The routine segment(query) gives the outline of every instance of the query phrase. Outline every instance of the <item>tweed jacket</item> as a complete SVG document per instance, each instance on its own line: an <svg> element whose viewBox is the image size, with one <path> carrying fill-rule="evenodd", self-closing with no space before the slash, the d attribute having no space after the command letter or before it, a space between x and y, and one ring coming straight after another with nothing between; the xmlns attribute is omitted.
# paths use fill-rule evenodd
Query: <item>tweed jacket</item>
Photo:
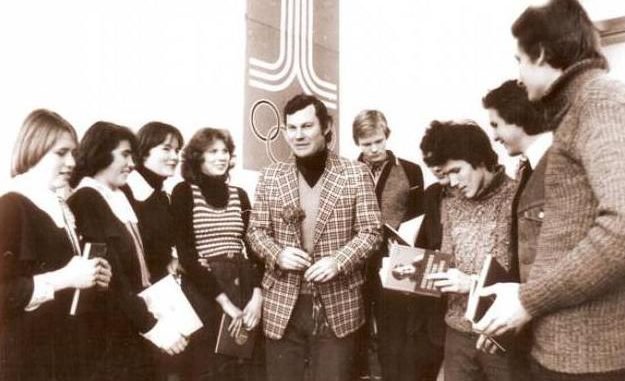
<svg viewBox="0 0 625 381"><path fill-rule="evenodd" d="M524 283L527 279L536 254L537 239L539 235L544 215L544 176L547 163L547 155L545 154L541 159L520 194L516 212L513 218L517 218L517 255L520 281Z"/></svg>
<svg viewBox="0 0 625 381"><path fill-rule="evenodd" d="M319 284L318 288L330 328L339 337L344 337L359 328L364 323L364 305L361 288L364 280L361 269L366 258L377 246L381 238L381 218L370 173L363 164L349 161L329 151L324 173L320 179L322 188L313 241L314 249L310 254L314 262L329 255L336 259L340 273L332 280ZM283 220L283 211L287 208L300 206L298 186L298 176L295 163L275 163L263 171L258 183L247 238L254 252L265 260L266 268L262 283L264 291L263 324L265 335L272 339L280 339L283 335L298 297L303 277L303 272L283 271L276 263L279 253L286 247L299 247L302 241L300 228Z"/></svg>
<svg viewBox="0 0 625 381"><path fill-rule="evenodd" d="M580 62L567 70L552 86L542 100L556 127L553 144L547 155L548 159L544 182L545 192L544 218L538 241L536 257L527 282L520 286L520 299L525 308L534 319L532 356L546 368L565 373L596 373L625 369L625 332L622 325L625 318L625 161L625 85L605 76L602 63L588 60Z"/></svg>

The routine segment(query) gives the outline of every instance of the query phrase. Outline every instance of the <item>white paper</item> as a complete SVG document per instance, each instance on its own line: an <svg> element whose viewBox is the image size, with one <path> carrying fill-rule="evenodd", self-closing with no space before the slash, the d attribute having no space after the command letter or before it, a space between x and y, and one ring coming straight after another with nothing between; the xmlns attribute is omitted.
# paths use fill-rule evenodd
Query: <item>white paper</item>
<svg viewBox="0 0 625 381"><path fill-rule="evenodd" d="M140 293L139 296L144 299L149 311L159 320L164 318L176 324L178 331L188 337L203 326L202 322L185 295L178 283L172 275L168 275Z"/></svg>

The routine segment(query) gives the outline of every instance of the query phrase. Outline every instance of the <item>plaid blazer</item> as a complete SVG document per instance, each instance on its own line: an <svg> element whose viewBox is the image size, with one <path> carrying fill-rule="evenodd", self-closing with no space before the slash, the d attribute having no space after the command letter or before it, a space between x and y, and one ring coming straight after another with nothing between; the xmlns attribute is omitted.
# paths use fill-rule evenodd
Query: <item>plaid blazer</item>
<svg viewBox="0 0 625 381"><path fill-rule="evenodd" d="M318 286L329 325L337 337L343 337L359 328L364 323L364 305L361 287L364 281L361 269L366 258L377 246L381 239L381 217L370 172L363 164L349 161L329 151L325 172L320 180L322 184L319 207L313 240L314 249L311 255L314 261L326 256L333 256L338 261L339 273L335 278ZM302 241L299 227L285 222L281 216L285 207L300 207L297 170L294 163L276 163L264 169L258 183L247 238L254 252L265 260L266 268L262 283L264 292L263 323L265 335L272 339L280 339L283 335L298 297L303 277L303 272L284 271L276 265L278 255L284 247L299 247Z"/></svg>

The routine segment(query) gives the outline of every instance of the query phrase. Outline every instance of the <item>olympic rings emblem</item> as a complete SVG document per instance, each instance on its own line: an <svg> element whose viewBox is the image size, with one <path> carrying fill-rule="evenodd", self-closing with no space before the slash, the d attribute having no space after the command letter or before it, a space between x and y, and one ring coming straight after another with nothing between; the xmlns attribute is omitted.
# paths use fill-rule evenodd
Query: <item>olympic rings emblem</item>
<svg viewBox="0 0 625 381"><path fill-rule="evenodd" d="M250 114L250 123L253 134L261 141L265 143L265 149L268 156L273 163L281 161L276 156L272 148L272 143L278 138L281 126L281 120L280 111L274 103L266 99L260 99L253 104ZM256 120L256 114L261 107L269 108L270 111L275 119L275 124L271 126L265 135L262 134Z"/></svg>

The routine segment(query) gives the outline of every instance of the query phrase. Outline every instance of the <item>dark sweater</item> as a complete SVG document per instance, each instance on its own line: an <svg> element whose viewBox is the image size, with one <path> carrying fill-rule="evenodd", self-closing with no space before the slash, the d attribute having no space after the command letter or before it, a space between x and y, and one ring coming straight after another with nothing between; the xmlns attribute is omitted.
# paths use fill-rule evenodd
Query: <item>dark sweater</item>
<svg viewBox="0 0 625 381"><path fill-rule="evenodd" d="M144 168L139 168L138 172L146 182L153 190L149 197L143 200L138 200L131 187L128 188L133 197L131 201L135 209L143 242L146 262L151 276L150 280L153 284L168 274L167 267L172 259L172 248L175 244L174 239L174 229L173 217L170 208L170 201L168 196L162 188L164 178L157 175Z"/></svg>

